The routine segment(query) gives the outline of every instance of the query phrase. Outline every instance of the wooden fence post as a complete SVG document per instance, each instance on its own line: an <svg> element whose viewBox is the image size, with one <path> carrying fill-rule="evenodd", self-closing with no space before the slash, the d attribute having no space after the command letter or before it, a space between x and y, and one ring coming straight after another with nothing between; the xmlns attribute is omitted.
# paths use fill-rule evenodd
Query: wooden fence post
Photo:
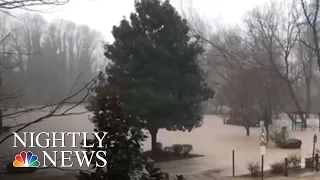
<svg viewBox="0 0 320 180"><path fill-rule="evenodd" d="M284 169L284 173L287 178L288 174L288 168L287 170L288 166L288 160L289 159L285 158Z"/></svg>
<svg viewBox="0 0 320 180"><path fill-rule="evenodd" d="M235 176L235 150L232 150L232 174L234 178Z"/></svg>
<svg viewBox="0 0 320 180"><path fill-rule="evenodd" d="M319 171L319 157L318 152L315 156L316 160L315 158L316 164L316 171Z"/></svg>

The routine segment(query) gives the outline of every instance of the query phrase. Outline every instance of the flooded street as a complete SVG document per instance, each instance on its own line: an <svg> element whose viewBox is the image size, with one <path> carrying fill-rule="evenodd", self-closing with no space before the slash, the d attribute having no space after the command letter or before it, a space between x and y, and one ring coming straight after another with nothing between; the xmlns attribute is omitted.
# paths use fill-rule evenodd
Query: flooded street
<svg viewBox="0 0 320 180"><path fill-rule="evenodd" d="M260 162L260 143L259 138L260 128L250 128L250 136L246 136L246 132L244 127L228 125L223 124L222 118L214 115L205 115L203 126L195 129L191 132L171 132L164 130L160 130L158 134L158 141L163 143L163 146L170 146L173 144L193 144L194 153L206 155L204 157L160 163L157 165L167 172L187 174L212 169L222 170L222 174L231 175L232 163L232 150L235 150L235 166L237 175L247 173L247 164L251 161L256 161ZM25 132L29 131L42 132L40 131L51 132L93 132L93 126L88 119L88 114L82 115L58 117L52 117L29 127L24 130ZM312 154L312 142L313 134L316 133L319 135L319 131L311 128L303 132L299 130L291 132L291 125L289 120L282 119L276 122L280 126L286 125L290 131L290 137L302 139L302 148L298 150L287 150L281 149L271 146L267 148L265 159L265 166L268 167L272 163L282 160L287 156L293 153L298 153L303 156ZM6 125L33 120L40 117L45 112L30 113L19 117L14 120L10 120L4 121L4 125ZM13 140L9 139L5 143L0 145L1 152L9 152L13 154L22 151L17 148L12 148ZM150 138L145 143L144 150L150 149ZM310 125L316 127L318 122L316 119L312 122L308 121ZM75 111L79 112L85 109L79 106ZM37 154L40 149L27 149L33 151ZM1 140L6 134L0 136ZM316 147L320 146L317 143Z"/></svg>

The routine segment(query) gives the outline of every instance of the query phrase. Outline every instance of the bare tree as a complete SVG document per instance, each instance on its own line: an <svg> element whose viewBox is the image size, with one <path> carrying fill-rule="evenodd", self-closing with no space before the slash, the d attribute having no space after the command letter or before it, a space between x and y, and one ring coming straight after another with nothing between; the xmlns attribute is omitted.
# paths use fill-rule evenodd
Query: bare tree
<svg viewBox="0 0 320 180"><path fill-rule="evenodd" d="M309 67L306 62L303 64L297 59L296 48L299 44L302 28L301 20L303 15L303 11L297 7L297 1L294 0L290 2L272 2L267 4L262 7L258 7L249 12L245 22L246 28L239 27L210 29L212 27L202 20L198 14L194 12L188 15L184 14L188 21L193 34L195 38L202 39L205 47L209 46L212 50L208 52L211 57L211 65L215 68L211 69L216 72L215 75L219 75L226 84L230 84L231 76L227 77L223 71L244 73L248 68L255 69L256 73L254 76L255 80L250 82L252 86L256 88L258 92L255 101L260 107L263 113L265 124L267 127L271 122L272 116L279 112L279 108L288 114L292 121L293 117L289 112L296 111L306 126L306 120L302 113L303 108L301 103L302 99L297 91L300 88L302 80L309 81L310 73L306 73ZM235 94L238 89L232 89ZM306 95L310 100L310 94ZM223 94L228 91L222 90ZM305 68L301 67L306 64ZM221 82L216 83L221 85Z"/></svg>
<svg viewBox="0 0 320 180"><path fill-rule="evenodd" d="M0 135L2 132L2 120L12 120L24 114L35 111L47 112L45 114L38 117L27 122L11 123L11 125L7 127L17 132L19 132L30 126L43 121L51 117L67 116L86 113L88 111L80 112L72 112L72 110L81 104L85 103L86 100L92 87L96 81L96 77L87 82L82 82L82 86L76 90L71 91L67 96L57 103L52 103L36 107L24 107L18 104L15 106L6 106L5 99L6 94L2 92L3 80L0 80L1 89L0 96L0 103L2 104L0 108ZM4 69L13 70L22 64L18 63L14 66L8 67L3 63L8 59L23 62L25 54L29 60L33 62L34 57L31 51L34 51L33 47L37 47L42 40L40 35L41 19L32 22L40 22L37 25L39 29L33 30L39 34L30 34L30 27L25 28L27 36L27 39L23 39L15 34L11 43L7 42L8 38L11 38L11 32L9 32L1 37L0 43L2 48L0 59L1 71ZM11 15L11 9L23 9L32 10L31 7L42 5L48 6L53 5L63 5L70 1L68 0L0 0L0 11L5 14ZM9 134L0 138L0 149L4 142L10 138L14 134ZM83 92L83 95L81 99L75 102L73 98ZM2 109L11 109L4 114ZM6 96L15 98L12 93ZM76 83L80 83L77 78ZM26 43L24 45L20 42ZM1 156L0 161L3 160Z"/></svg>
<svg viewBox="0 0 320 180"><path fill-rule="evenodd" d="M193 16L189 22L195 36L203 40L204 44L210 46L210 50L207 52L208 60L207 64L214 73L210 73L216 77L211 78L215 80L216 88L218 88L218 92L225 102L222 103L228 105L231 109L230 113L233 117L235 112L245 128L248 136L250 132L249 128L253 123L261 118L265 118L265 125L268 126L271 122L271 116L275 113L273 108L278 106L273 102L275 93L278 89L274 90L267 88L265 83L269 78L274 80L274 76L266 76L267 72L269 72L269 66L263 64L265 63L261 57L260 50L257 49L254 44L251 37L247 35L247 32L236 26L235 27L219 29L218 31L210 35L208 32L203 32L205 24L201 24L201 20L196 17L198 16ZM265 113L264 117L261 117L250 113L257 111L260 107L260 114ZM267 85L272 87L273 84Z"/></svg>
<svg viewBox="0 0 320 180"><path fill-rule="evenodd" d="M259 117L257 115L259 114L257 110L256 101L256 92L257 92L254 88L254 82L253 84L254 79L252 77L253 73L252 69L245 69L247 70L239 71L229 76L229 82L223 87L224 93L226 97L228 106L231 108L230 115L230 120L237 121L241 121L241 123L246 130L246 135L249 136L250 134L250 129L257 121Z"/></svg>
<svg viewBox="0 0 320 180"><path fill-rule="evenodd" d="M8 10L21 8L22 9L27 9L31 7L38 6L48 6L53 5L57 6L59 5L63 5L67 4L70 0L0 0L0 10Z"/></svg>
<svg viewBox="0 0 320 180"><path fill-rule="evenodd" d="M292 52L294 48L299 40L300 30L299 25L300 11L296 7L295 0L291 3L287 4L272 3L262 9L256 8L250 13L250 17L246 21L250 31L250 35L254 40L254 46L260 48L259 52L263 52L266 60L267 64L264 64L280 78L286 86L292 105L290 108L291 111L297 111L299 116L306 126L306 120L302 112L301 103L295 91L294 87L298 80L302 78L302 71L296 71L297 62ZM292 118L288 111L288 116ZM284 107L282 108L286 109L289 107Z"/></svg>
<svg viewBox="0 0 320 180"><path fill-rule="evenodd" d="M311 89L312 81L313 83L316 79L316 75L312 72L314 72L314 51L306 46L305 46L303 42L312 42L311 34L307 31L305 34L302 30L299 37L299 41L296 47L296 55L300 65L298 67L302 69L304 80L303 78L302 86L304 86L303 90L305 93L305 108L308 113L306 118L309 118L309 114L311 111ZM304 29L309 29L308 27Z"/></svg>
<svg viewBox="0 0 320 180"><path fill-rule="evenodd" d="M306 41L302 39L301 38L301 42L313 51L314 51L317 61L319 69L320 67L320 49L318 41L319 41L319 33L318 35L319 29L318 21L319 9L319 5L320 1L318 0L314 0L309 4L304 0L300 0L300 3L303 11L304 17L305 19L300 23L306 25L307 25L306 32L307 33L311 35L312 39L311 41Z"/></svg>
<svg viewBox="0 0 320 180"><path fill-rule="evenodd" d="M70 1L68 0L0 0L0 12L10 16L16 17L11 14L11 10L16 9L27 9L30 7L42 5L63 5ZM2 48L0 62L1 69L10 69L12 70L20 65L21 61L22 62L22 56L27 54L20 51L16 52L12 51L12 47L9 47L9 49L7 49L8 45L6 41L10 37L11 33L7 31L7 34L1 37L0 42ZM1 103L3 104L5 100L10 99L18 97L17 96L16 92L12 93L5 93L3 90L3 82L2 73L1 76L0 86L1 94ZM13 66L8 66L4 63L9 59L11 63L15 58L12 56L18 56L18 60L21 60L20 62L17 63ZM0 125L0 133L2 130L2 118L1 116L0 120L1 121ZM31 39L38 38L38 34L34 34L33 38ZM5 108L2 104L1 109L1 114L2 116L2 110L7 108ZM28 44L29 46L30 44L30 40L29 38ZM15 44L17 45L17 47L22 45L18 44L20 45ZM6 17L4 16L0 16L3 17L2 19ZM4 26L6 25L8 24L4 24ZM28 53L31 51L27 51Z"/></svg>

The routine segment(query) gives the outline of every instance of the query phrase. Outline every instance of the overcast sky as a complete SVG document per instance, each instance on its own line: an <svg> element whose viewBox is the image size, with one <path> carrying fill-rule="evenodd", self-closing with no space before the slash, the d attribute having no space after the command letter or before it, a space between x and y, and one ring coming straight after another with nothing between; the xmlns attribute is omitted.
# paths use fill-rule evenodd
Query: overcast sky
<svg viewBox="0 0 320 180"><path fill-rule="evenodd" d="M85 24L103 33L107 41L112 41L113 39L110 32L113 25L117 25L122 18L124 16L128 17L129 13L134 11L134 0L71 0L71 2L64 6L56 8L53 13L44 13L45 19L51 20L58 16L64 19L73 21L80 24ZM187 11L190 5L202 16L210 20L217 20L221 23L228 24L233 24L241 21L244 14L255 6L260 5L268 0L192 0L194 1L186 0L171 0L172 5L176 7L179 12L183 6L185 11Z"/></svg>

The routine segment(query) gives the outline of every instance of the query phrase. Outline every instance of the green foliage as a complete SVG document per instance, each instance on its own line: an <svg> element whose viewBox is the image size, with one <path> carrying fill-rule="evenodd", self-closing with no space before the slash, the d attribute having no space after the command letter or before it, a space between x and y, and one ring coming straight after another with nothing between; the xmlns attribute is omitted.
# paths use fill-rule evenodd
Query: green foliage
<svg viewBox="0 0 320 180"><path fill-rule="evenodd" d="M284 171L285 164L282 160L282 162L277 162L270 165L271 169L271 172L277 174L283 173Z"/></svg>
<svg viewBox="0 0 320 180"><path fill-rule="evenodd" d="M193 150L193 146L190 144L173 144L172 147L166 147L165 146L164 151L170 152L174 152L175 154L175 155L179 156L184 155L189 155L189 153Z"/></svg>
<svg viewBox="0 0 320 180"><path fill-rule="evenodd" d="M178 156L182 154L183 146L180 144L174 144L172 145L173 151L177 156Z"/></svg>
<svg viewBox="0 0 320 180"><path fill-rule="evenodd" d="M89 142L90 144L94 144L94 147L87 149L90 157L91 153L99 151L106 151L104 158L107 162L106 167L98 167L96 164L102 165L102 161L98 159L93 159L92 163L93 173L85 172L81 172L78 177L78 180L128 180L134 178L141 180L161 179L163 176L159 169L155 168L152 163L147 157L143 155L140 149L142 147L142 143L146 138L146 136L141 129L145 128L145 122L131 116L124 115L122 108L122 103L117 93L112 90L106 90L103 76L101 76L99 85L94 90L96 95L91 98L91 103L88 108L94 115L91 120L94 124L96 128L93 130L96 132L102 132L100 131L108 132L103 141L104 148L98 147L99 142L96 137ZM133 120L140 123L136 123L134 127L129 123Z"/></svg>
<svg viewBox="0 0 320 180"><path fill-rule="evenodd" d="M162 151L163 150L163 146L161 142L157 142L156 149L158 151Z"/></svg>
<svg viewBox="0 0 320 180"><path fill-rule="evenodd" d="M147 120L148 129L154 131L150 134L154 136L159 128L166 128L170 130L188 130L201 125L202 115L202 102L212 96L212 92L205 81L205 74L197 62L197 58L202 54L204 50L198 41L192 40L189 36L189 30L186 20L182 19L172 5L168 1L152 0L140 0L135 2L135 12L130 15L130 20L124 19L121 21L119 26L114 26L112 31L115 41L111 44L105 46L106 51L105 55L111 62L106 68L107 79L110 87L115 88L123 98L124 108L125 112ZM153 141L154 146L157 141Z"/></svg>
<svg viewBox="0 0 320 180"><path fill-rule="evenodd" d="M193 150L193 146L190 144L184 144L182 145L183 147L183 151L182 149L183 153L182 151L183 155L187 155Z"/></svg>
<svg viewBox="0 0 320 180"><path fill-rule="evenodd" d="M260 166L259 162L253 161L251 162L249 162L247 166L247 168L250 173L253 177L257 177L260 173Z"/></svg>

